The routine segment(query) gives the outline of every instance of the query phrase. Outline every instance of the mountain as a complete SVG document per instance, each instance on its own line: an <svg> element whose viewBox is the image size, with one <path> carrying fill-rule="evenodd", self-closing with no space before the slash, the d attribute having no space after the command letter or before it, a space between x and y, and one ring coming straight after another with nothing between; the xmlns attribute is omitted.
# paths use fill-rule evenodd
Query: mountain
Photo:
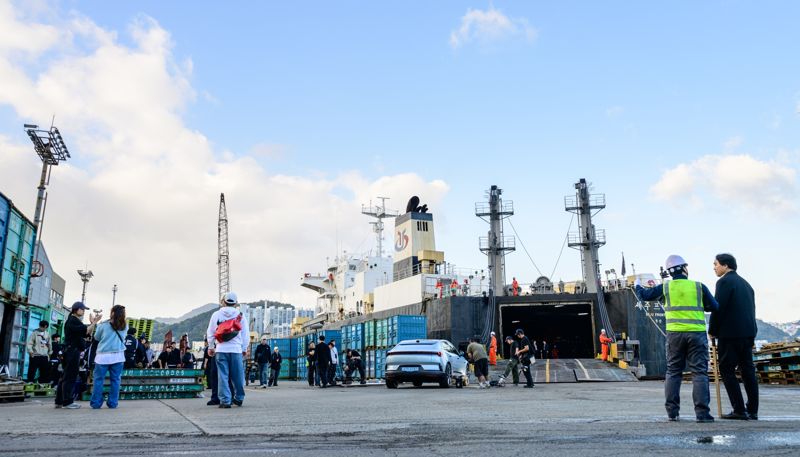
<svg viewBox="0 0 800 457"><path fill-rule="evenodd" d="M793 337L800 337L800 321L794 321L796 322L782 323L776 323L770 324L780 329L785 332L789 335Z"/></svg>
<svg viewBox="0 0 800 457"><path fill-rule="evenodd" d="M216 309L219 305L214 303L210 303L192 310L177 318L159 317L154 318L155 321L166 324L171 324L183 321L190 318L197 316L197 315L206 313L210 310Z"/></svg>
<svg viewBox="0 0 800 457"><path fill-rule="evenodd" d="M183 333L189 333L189 341L201 341L205 338L205 334L212 314L220 307L215 304L209 304L198 308L186 314L191 316L176 322L164 322L156 319L153 325L153 329L152 338L154 342L159 343L163 342L164 337L170 329L173 333L173 340L178 341ZM242 304L245 306L255 307L262 306L289 307L293 308L293 305L266 300L260 300L260 301Z"/></svg>
<svg viewBox="0 0 800 457"><path fill-rule="evenodd" d="M758 334L756 339L761 340L766 340L770 342L774 342L789 341L793 339L793 335L791 335L775 325L756 319Z"/></svg>

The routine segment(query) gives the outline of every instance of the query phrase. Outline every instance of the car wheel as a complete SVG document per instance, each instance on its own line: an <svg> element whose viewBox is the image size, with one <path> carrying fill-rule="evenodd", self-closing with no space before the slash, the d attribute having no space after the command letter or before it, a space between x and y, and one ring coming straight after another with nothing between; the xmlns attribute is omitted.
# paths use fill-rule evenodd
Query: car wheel
<svg viewBox="0 0 800 457"><path fill-rule="evenodd" d="M421 387L423 383L419 381L415 381L412 383L414 387Z"/></svg>
<svg viewBox="0 0 800 457"><path fill-rule="evenodd" d="M398 387L398 383L395 381L388 381L387 379L386 383L386 387L390 389L395 389Z"/></svg>
<svg viewBox="0 0 800 457"><path fill-rule="evenodd" d="M452 365L448 364L445 369L445 373L444 377L440 382L440 384L439 384L441 388L448 388L451 386L452 380L452 371L451 366Z"/></svg>
<svg viewBox="0 0 800 457"><path fill-rule="evenodd" d="M457 389L461 389L463 386L463 381L461 378L457 378L459 379L456 379L455 386Z"/></svg>

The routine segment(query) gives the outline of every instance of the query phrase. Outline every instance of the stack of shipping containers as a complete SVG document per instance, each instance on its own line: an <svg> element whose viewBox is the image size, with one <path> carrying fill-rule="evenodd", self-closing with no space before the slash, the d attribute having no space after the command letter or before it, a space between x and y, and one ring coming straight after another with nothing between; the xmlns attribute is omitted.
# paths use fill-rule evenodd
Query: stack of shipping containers
<svg viewBox="0 0 800 457"><path fill-rule="evenodd" d="M273 354L276 347L282 356L282 362L278 380L293 380L297 378L297 372L298 344L296 338L274 338L267 341Z"/></svg>

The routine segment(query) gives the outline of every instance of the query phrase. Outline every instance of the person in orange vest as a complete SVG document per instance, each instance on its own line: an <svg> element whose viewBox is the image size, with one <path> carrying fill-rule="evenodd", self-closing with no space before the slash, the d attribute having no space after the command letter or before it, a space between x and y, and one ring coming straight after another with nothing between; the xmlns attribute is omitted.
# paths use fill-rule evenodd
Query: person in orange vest
<svg viewBox="0 0 800 457"><path fill-rule="evenodd" d="M605 329L601 329L601 333L599 337L599 340L601 344L601 356L603 361L608 361L609 349L609 344L613 341L606 334Z"/></svg>
<svg viewBox="0 0 800 457"><path fill-rule="evenodd" d="M437 280L435 287L437 289L438 289L439 298L442 298L443 296L443 288L441 280Z"/></svg>
<svg viewBox="0 0 800 457"><path fill-rule="evenodd" d="M459 286L457 279L453 279L450 287L451 289L451 296L456 296Z"/></svg>
<svg viewBox="0 0 800 457"><path fill-rule="evenodd" d="M497 341L495 332L491 332L490 338L489 351L488 358L489 356L489 364L493 366L497 366Z"/></svg>
<svg viewBox="0 0 800 457"><path fill-rule="evenodd" d="M514 276L512 283L512 292L513 296L518 296L519 294L519 284L515 277Z"/></svg>

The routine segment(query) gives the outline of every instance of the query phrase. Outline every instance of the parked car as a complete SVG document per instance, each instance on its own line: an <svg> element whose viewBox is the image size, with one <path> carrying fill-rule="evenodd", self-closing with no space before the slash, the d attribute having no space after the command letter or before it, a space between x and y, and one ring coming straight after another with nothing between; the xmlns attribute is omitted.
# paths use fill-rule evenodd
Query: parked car
<svg viewBox="0 0 800 457"><path fill-rule="evenodd" d="M453 385L460 388L467 376L467 370L468 362L451 342L444 340L434 340L422 339L420 340L406 340L399 343L387 353L385 376L387 388L394 389L402 382L411 382L415 387L419 387L424 383L438 383L440 387L447 388Z"/></svg>

